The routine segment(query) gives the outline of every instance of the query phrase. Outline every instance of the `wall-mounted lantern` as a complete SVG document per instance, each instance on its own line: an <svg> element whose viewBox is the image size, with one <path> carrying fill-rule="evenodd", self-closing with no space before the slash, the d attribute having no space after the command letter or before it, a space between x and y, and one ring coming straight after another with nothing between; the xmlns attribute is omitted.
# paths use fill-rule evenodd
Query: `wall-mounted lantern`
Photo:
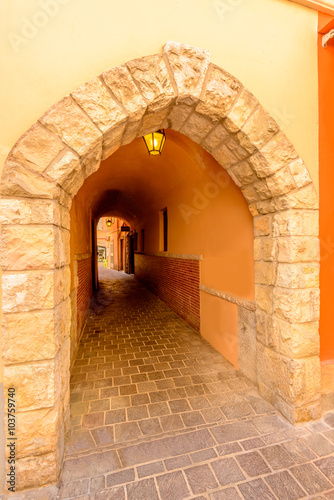
<svg viewBox="0 0 334 500"><path fill-rule="evenodd" d="M164 130L161 129L157 131L143 136L143 139L150 155L157 156L155 155L160 155L164 146L166 140L166 136Z"/></svg>
<svg viewBox="0 0 334 500"><path fill-rule="evenodd" d="M108 218L106 222L106 224L109 228L112 224L112 222L111 218Z"/></svg>

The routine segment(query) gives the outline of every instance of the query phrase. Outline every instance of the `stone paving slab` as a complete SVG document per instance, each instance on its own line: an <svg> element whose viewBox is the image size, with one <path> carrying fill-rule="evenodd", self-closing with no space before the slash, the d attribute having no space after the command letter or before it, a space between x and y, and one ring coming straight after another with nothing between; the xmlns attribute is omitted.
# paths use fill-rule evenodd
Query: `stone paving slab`
<svg viewBox="0 0 334 500"><path fill-rule="evenodd" d="M58 498L64 500L74 499L89 500L180 500L184 499L211 500L260 500L272 499L277 500L306 498L334 500L334 412L328 413L320 421L300 427L293 427L267 402L261 398L253 384L239 373L202 338L166 306L131 277L104 269L102 283L86 324L72 372L71 385L71 435L68 441Z"/></svg>

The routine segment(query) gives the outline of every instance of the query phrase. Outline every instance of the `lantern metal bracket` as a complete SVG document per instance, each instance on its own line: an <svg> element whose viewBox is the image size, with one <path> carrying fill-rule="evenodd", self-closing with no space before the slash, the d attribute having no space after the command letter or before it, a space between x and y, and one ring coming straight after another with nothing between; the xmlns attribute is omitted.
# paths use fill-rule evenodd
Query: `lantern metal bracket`
<svg viewBox="0 0 334 500"><path fill-rule="evenodd" d="M326 34L322 36L322 45L325 49L327 47L327 43L329 39L334 38L334 29L333 29Z"/></svg>

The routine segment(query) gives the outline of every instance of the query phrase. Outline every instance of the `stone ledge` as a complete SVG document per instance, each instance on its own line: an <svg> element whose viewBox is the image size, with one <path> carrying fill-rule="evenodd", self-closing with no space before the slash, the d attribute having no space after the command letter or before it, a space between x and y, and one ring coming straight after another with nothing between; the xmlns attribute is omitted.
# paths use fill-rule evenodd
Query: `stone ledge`
<svg viewBox="0 0 334 500"><path fill-rule="evenodd" d="M215 296L228 301L237 305L243 307L252 311L255 311L256 307L255 301L247 300L248 299L243 299L234 295L228 294L228 293L213 289L213 288L200 284L200 290L211 295Z"/></svg>
<svg viewBox="0 0 334 500"><path fill-rule="evenodd" d="M202 259L202 255L190 254L177 254L165 252L144 252L138 251L134 253L137 255L152 256L163 257L180 259L189 260L196 260L201 261Z"/></svg>
<svg viewBox="0 0 334 500"><path fill-rule="evenodd" d="M77 254L74 256L74 260L77 261L84 260L92 257L92 254L90 253L86 253L88 254Z"/></svg>

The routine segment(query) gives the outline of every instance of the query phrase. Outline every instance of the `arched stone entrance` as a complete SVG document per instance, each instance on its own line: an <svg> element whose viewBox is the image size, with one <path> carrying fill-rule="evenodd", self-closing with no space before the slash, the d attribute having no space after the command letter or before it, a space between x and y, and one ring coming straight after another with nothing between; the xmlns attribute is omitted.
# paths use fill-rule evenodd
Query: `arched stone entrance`
<svg viewBox="0 0 334 500"><path fill-rule="evenodd" d="M320 372L318 326L319 310L318 276L319 272L318 209L317 195L305 165L276 123L253 96L238 80L210 62L208 51L169 41L163 49L163 53L134 60L106 72L75 90L48 110L17 142L7 160L1 182L1 216L2 224L1 255L3 298L3 355L5 388L18 387L19 448L18 453L19 489L30 488L56 481L61 467L65 434L68 423L70 330L71 315L70 298L69 211L72 199L86 178L98 169L101 161L132 140L158 128L171 128L189 137L210 152L242 190L254 218L256 303L256 334L257 382L261 393L293 423L313 419L320 415Z"/></svg>

